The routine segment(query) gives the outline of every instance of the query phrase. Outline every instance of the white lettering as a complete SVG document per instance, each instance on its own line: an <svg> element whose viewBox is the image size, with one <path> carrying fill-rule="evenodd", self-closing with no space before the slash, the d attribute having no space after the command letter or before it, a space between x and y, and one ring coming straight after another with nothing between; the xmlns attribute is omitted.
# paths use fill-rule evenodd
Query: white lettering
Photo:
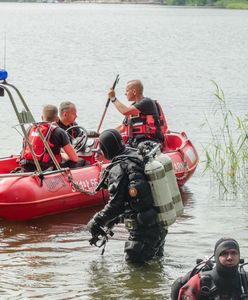
<svg viewBox="0 0 248 300"><path fill-rule="evenodd" d="M88 179L84 180L74 181L78 187L84 190L86 190L92 192L93 192L98 184L98 182L97 178L91 178L89 181ZM72 191L75 192L77 192L77 189L74 187L72 187Z"/></svg>

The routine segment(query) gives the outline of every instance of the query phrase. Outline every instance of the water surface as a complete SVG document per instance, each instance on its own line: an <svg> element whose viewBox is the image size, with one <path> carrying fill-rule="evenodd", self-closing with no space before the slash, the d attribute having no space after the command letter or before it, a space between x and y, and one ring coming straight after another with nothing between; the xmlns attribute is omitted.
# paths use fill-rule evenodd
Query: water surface
<svg viewBox="0 0 248 300"><path fill-rule="evenodd" d="M248 88L247 84L248 72L248 11L189 8L173 8L149 5L39 4L18 4L0 3L1 22L0 37L0 68L4 63L4 33L7 37L6 62L10 81L19 87L36 119L40 118L42 105L49 103L58 104L66 99L76 103L78 110L78 123L87 128L96 130L103 112L108 89L118 73L121 79L116 89L118 97L125 101L124 88L128 80L138 78L143 81L146 95L159 100L164 109L170 130L185 131L197 148L201 162L195 174L182 190L186 213L170 228L167 238L164 258L139 267L125 264L123 253L124 241L128 234L121 224L116 227L114 236L107 245L105 254L101 257L101 250L90 246L87 240L91 237L84 226L99 208L85 209L22 223L0 222L0 253L1 299L169 299L170 285L176 277L184 273L195 264L195 259L210 255L216 240L223 236L232 236L240 242L242 256L248 257L247 219L248 215L247 195L241 192L239 198L227 201L219 198L218 189L208 175L203 175L203 148L210 140L210 134L207 128L201 128L206 113L211 118L214 87L210 80L216 81L225 92L227 103L233 112L241 116L247 111ZM12 128L18 123L7 98L1 98L0 137L2 141L0 156L19 152L21 147L21 136ZM114 127L123 119L110 105L102 128ZM215 117L216 128L221 120Z"/></svg>

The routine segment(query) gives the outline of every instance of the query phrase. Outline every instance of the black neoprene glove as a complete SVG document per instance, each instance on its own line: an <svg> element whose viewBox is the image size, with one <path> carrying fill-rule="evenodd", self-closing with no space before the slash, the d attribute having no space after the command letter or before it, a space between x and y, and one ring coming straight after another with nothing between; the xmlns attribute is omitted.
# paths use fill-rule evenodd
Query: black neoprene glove
<svg viewBox="0 0 248 300"><path fill-rule="evenodd" d="M104 236L105 234L105 233L103 229L99 224L99 223L96 222L94 218L92 219L91 219L87 225L87 228L94 238L94 236L97 236L101 235Z"/></svg>

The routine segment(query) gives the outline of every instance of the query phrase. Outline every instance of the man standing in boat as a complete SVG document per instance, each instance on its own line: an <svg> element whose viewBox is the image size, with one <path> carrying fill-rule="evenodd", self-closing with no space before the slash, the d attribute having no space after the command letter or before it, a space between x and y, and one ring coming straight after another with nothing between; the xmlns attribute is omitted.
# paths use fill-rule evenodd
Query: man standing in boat
<svg viewBox="0 0 248 300"><path fill-rule="evenodd" d="M68 136L64 130L57 126L55 122L58 121L58 110L56 106L52 105L44 105L42 113L42 122L38 125L43 135L46 139L57 161L64 167L70 167L71 165L75 166L78 161L78 157L76 152L71 144ZM43 171L54 165L49 154L46 149L42 140L37 131L37 126L33 125L29 130L28 137L33 147L34 151ZM22 158L20 162L25 171L32 172L36 170L36 167L28 144L24 142L22 155L21 156ZM60 150L63 149L63 152Z"/></svg>
<svg viewBox="0 0 248 300"><path fill-rule="evenodd" d="M126 255L125 257L128 262L142 263L155 257L162 256L165 239L168 230L158 222L158 213L154 206L152 193L148 182L144 173L144 163L134 149L127 149L120 133L114 129L110 129L102 132L99 138L99 146L103 153L106 159L111 160L111 163L102 179L102 183L108 182L109 202L100 212L96 214L88 224L88 228L94 238L102 234L104 226L111 227L111 223L113 224L118 223L120 216L124 216L124 222L126 227L129 232L129 237L125 244L124 250Z"/></svg>
<svg viewBox="0 0 248 300"><path fill-rule="evenodd" d="M125 94L128 100L133 102L129 107L125 105L119 100L116 97L115 91L111 88L108 94L109 98L119 112L125 116L123 123L116 128L119 132L123 134L124 140L129 143L132 147L136 147L141 142L145 140L153 140L156 142L164 143L164 133L168 130L166 122L161 108L159 104L155 101L143 96L143 83L139 80L132 80L127 82Z"/></svg>

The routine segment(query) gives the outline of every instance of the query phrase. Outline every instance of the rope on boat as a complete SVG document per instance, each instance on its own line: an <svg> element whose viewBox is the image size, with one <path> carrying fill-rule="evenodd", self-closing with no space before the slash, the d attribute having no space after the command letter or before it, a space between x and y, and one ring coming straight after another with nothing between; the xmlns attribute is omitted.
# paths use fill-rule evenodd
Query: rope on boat
<svg viewBox="0 0 248 300"><path fill-rule="evenodd" d="M92 196L98 193L96 192L98 191L94 191L92 192L79 186L73 179L71 175L67 172L66 173L67 177L72 186L76 191Z"/></svg>

